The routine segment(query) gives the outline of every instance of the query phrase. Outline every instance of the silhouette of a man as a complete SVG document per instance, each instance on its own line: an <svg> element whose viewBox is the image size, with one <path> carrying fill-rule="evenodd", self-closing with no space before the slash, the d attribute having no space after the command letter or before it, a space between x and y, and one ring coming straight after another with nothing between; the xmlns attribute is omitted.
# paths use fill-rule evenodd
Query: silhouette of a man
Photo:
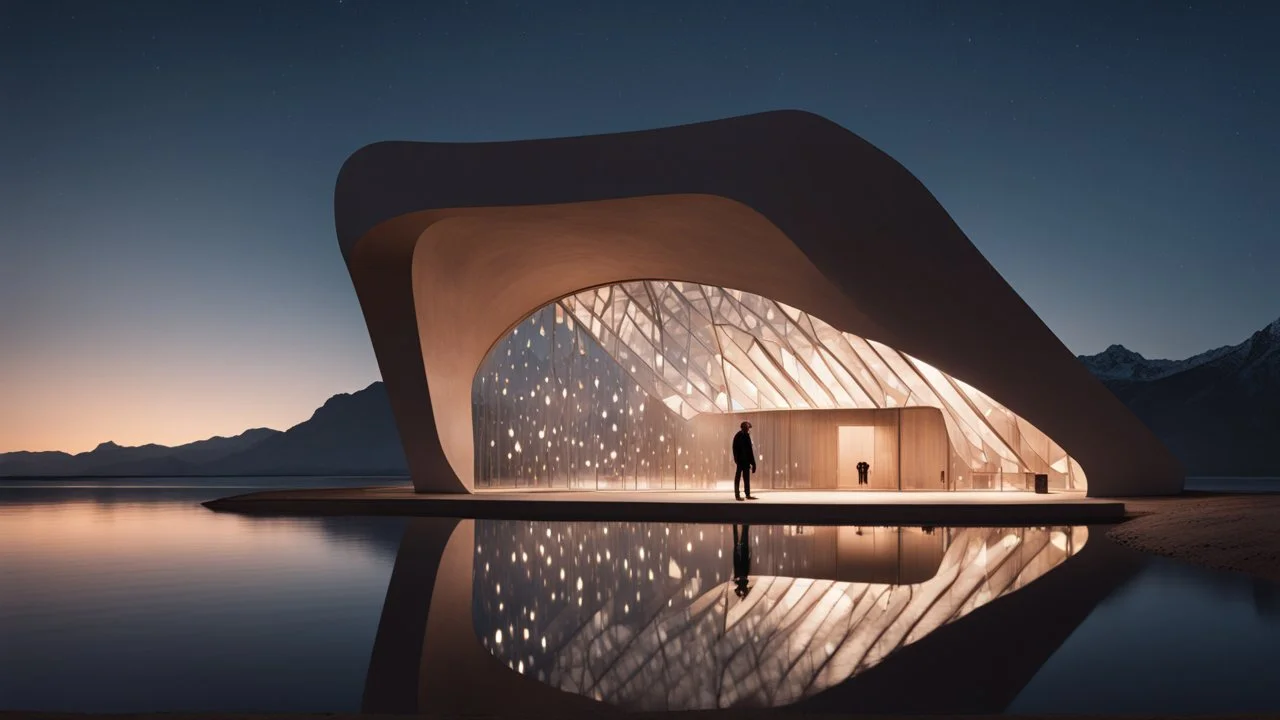
<svg viewBox="0 0 1280 720"><path fill-rule="evenodd" d="M749 434L751 423L743 421L740 426L740 431L735 434L732 443L733 456L736 467L734 482L735 499L741 501L743 497L739 492L740 481L745 487L745 495L747 499L756 499L750 492L750 475L756 471L756 464L753 446Z"/></svg>
<svg viewBox="0 0 1280 720"><path fill-rule="evenodd" d="M869 465L865 460L859 462L856 466L858 474L858 484L863 485L868 484Z"/></svg>
<svg viewBox="0 0 1280 720"><path fill-rule="evenodd" d="M749 584L750 567L751 563L749 533L750 535L750 526L745 524L741 526L741 531L736 523L733 527L734 544L733 555L734 594L741 598L745 598L750 590Z"/></svg>

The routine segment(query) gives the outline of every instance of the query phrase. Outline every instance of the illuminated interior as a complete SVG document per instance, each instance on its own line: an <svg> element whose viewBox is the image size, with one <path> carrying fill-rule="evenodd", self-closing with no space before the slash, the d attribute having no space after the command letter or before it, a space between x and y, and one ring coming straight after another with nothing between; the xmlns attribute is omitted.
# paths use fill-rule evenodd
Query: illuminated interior
<svg viewBox="0 0 1280 720"><path fill-rule="evenodd" d="M475 378L472 391L477 487L550 487L612 489L692 489L725 487L731 480L730 439L741 421L749 418L759 466L754 487L871 490L1029 490L1035 474L1045 474L1052 489L1085 490L1087 481L1078 463L1040 430L979 390L918 359L877 342L840 331L817 318L779 302L737 290L673 281L634 281L571 294L536 311L493 347ZM870 466L867 482L859 484L854 467L865 460Z"/></svg>
<svg viewBox="0 0 1280 720"><path fill-rule="evenodd" d="M485 520L476 524L473 597L475 633L491 654L512 669L553 687L631 710L675 710L781 706L815 695L885 661L893 652L1039 578L1081 550L1089 538L1087 528L882 528L604 523L596 524Z"/></svg>

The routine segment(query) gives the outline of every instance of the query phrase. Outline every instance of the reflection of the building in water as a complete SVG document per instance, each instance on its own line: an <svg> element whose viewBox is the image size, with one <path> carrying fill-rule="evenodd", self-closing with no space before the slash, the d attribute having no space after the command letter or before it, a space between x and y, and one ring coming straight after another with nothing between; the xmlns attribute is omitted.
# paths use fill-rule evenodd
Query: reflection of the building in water
<svg viewBox="0 0 1280 720"><path fill-rule="evenodd" d="M511 669L562 690L630 709L689 709L740 706L779 706L812 696L880 663L886 656L992 600L1025 586L1081 550L1088 536L1084 527L955 529L818 527L743 527L669 524L484 521L476 523L472 607L475 630L485 648ZM735 529L747 546L749 586L735 583Z"/></svg>

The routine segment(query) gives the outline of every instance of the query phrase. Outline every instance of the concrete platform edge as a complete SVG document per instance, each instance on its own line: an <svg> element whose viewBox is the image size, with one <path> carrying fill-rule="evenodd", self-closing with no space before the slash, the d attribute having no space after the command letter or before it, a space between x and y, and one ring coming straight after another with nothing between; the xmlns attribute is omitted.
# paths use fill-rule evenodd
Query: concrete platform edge
<svg viewBox="0 0 1280 720"><path fill-rule="evenodd" d="M1123 502L1097 501L1001 504L973 504L905 503L860 505L856 503L795 503L775 504L750 502L610 501L526 499L477 495L442 498L376 498L326 497L325 491L266 491L227 497L203 503L213 511L249 515L282 516L392 516L579 521L627 521L785 524L951 526L1024 526L1111 523L1127 519Z"/></svg>

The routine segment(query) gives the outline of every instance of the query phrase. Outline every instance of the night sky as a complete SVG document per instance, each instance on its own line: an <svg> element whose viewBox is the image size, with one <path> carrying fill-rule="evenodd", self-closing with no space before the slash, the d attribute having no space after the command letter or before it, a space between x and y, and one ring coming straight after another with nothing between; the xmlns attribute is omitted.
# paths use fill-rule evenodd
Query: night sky
<svg viewBox="0 0 1280 720"><path fill-rule="evenodd" d="M969 237L1073 352L1090 354L1118 342L1151 357L1180 357L1238 341L1280 316L1280 223L1273 208L1280 191L1280 3L1274 2L632 2L389 2L325 0L254 2L0 0L0 450L89 449L101 441L179 443L258 426L289 427L334 393L357 390L379 377L374 356L333 232L332 191L338 167L353 150L377 140L502 140L634 130L782 108L813 110L854 131L898 159L930 188Z"/></svg>

